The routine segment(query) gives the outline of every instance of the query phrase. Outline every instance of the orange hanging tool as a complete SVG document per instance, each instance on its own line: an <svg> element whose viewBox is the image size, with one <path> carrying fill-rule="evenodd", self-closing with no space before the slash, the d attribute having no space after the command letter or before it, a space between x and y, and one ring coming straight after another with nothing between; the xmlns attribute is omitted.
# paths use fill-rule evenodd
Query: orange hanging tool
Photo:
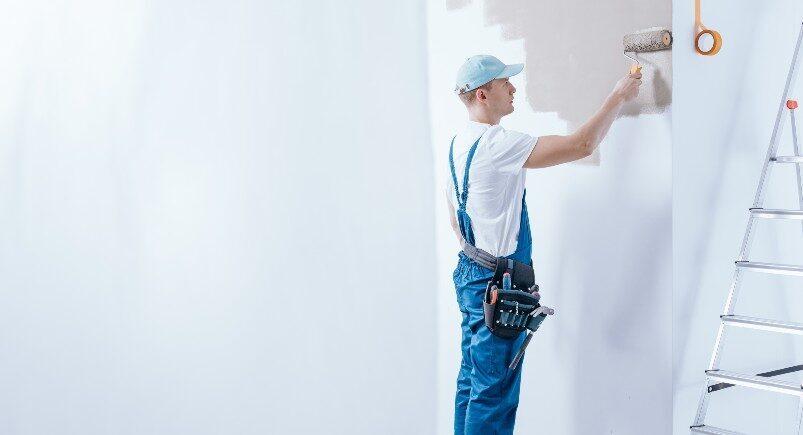
<svg viewBox="0 0 803 435"><path fill-rule="evenodd" d="M701 8L700 4L701 0L695 0L695 30L696 34L695 39L695 49L698 54L706 56L714 56L719 52L722 46L722 38L719 32L715 30L707 28L701 21ZM700 46L701 38L705 35L710 35L713 39L713 45L709 50L705 51Z"/></svg>

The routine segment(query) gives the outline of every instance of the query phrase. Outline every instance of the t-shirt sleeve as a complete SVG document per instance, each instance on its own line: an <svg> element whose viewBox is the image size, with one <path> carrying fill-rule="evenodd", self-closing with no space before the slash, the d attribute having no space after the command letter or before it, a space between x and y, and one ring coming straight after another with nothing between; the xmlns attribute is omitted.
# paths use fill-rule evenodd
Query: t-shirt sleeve
<svg viewBox="0 0 803 435"><path fill-rule="evenodd" d="M498 125L491 128L487 133L487 146L491 154L493 166L500 172L511 174L516 174L520 171L536 144L537 138L527 134L505 129Z"/></svg>

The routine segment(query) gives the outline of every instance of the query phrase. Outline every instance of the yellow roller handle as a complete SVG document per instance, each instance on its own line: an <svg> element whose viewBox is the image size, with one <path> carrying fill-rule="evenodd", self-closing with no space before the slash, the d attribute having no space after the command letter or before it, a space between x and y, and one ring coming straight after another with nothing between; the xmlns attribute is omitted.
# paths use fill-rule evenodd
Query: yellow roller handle
<svg viewBox="0 0 803 435"><path fill-rule="evenodd" d="M701 5L700 7L701 0L695 0L695 29L696 33L695 40L695 49L698 54L706 56L713 56L717 54L722 47L722 38L719 32L715 30L707 28L701 21ZM705 51L700 46L701 38L705 35L710 35L713 39L713 45L709 50Z"/></svg>

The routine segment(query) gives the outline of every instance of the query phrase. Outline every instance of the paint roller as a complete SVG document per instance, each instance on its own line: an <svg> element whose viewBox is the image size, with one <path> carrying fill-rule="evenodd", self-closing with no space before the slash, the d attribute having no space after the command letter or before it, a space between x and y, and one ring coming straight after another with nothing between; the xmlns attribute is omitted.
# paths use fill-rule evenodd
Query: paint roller
<svg viewBox="0 0 803 435"><path fill-rule="evenodd" d="M631 74L639 73L641 70L641 65L637 58L632 57L627 53L641 53L667 50L671 48L673 39L671 31L660 28L653 28L625 35L623 38L624 56L635 62L630 69Z"/></svg>

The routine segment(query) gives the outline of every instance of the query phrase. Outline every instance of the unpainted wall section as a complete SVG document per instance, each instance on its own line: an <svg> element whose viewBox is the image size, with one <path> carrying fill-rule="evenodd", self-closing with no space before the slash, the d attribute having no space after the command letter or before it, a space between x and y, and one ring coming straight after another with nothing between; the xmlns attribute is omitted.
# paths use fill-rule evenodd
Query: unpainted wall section
<svg viewBox="0 0 803 435"><path fill-rule="evenodd" d="M0 431L3 435L106 434L432 434L435 420L434 255L432 159L427 126L425 2L318 2L186 0L160 2L81 0L6 2L0 28L0 224Z"/></svg>

